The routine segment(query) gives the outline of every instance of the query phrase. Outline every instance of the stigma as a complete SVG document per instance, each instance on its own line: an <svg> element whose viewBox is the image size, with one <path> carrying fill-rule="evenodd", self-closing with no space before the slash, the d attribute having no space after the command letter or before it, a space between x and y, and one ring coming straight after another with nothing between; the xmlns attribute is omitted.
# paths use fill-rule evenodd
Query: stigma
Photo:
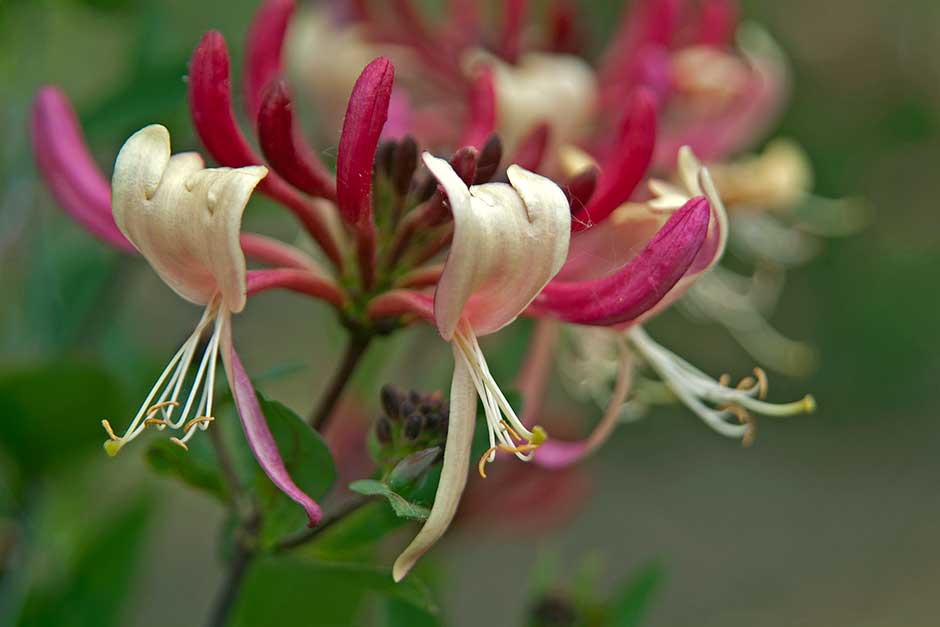
<svg viewBox="0 0 940 627"><path fill-rule="evenodd" d="M109 456L115 456L125 444L135 439L150 426L160 431L168 428L178 433L169 440L188 451L187 443L197 430L205 431L214 419L212 415L216 372L222 332L227 312L221 305L221 298L217 296L211 300L193 331L170 360L157 380L123 434L118 436L107 419L101 421L108 437L103 446ZM201 340L210 331L208 341Z"/></svg>
<svg viewBox="0 0 940 627"><path fill-rule="evenodd" d="M530 430L521 422L490 372L486 361L475 335L468 325L463 324L458 327L453 340L459 349L459 354L468 367L473 384L482 403L487 424L490 446L478 462L478 469L481 476L486 478L485 465L495 460L497 451L513 454L522 461L530 461L541 444L547 440L548 436L544 429L537 425Z"/></svg>

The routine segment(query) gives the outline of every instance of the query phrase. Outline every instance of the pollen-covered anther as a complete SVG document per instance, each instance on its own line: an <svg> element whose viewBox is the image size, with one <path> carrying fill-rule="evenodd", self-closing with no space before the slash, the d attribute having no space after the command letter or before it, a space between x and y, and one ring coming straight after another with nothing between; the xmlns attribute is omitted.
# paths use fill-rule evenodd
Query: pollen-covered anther
<svg viewBox="0 0 940 627"><path fill-rule="evenodd" d="M177 401L163 401L155 404L148 408L145 414L148 417L159 411L169 407L176 407L181 404Z"/></svg>
<svg viewBox="0 0 940 627"><path fill-rule="evenodd" d="M154 426L158 428L158 430L162 430L168 426L168 424L166 420L155 418L146 418L143 422L144 426Z"/></svg>
<svg viewBox="0 0 940 627"><path fill-rule="evenodd" d="M198 426L204 430L208 427L208 424L214 421L214 417L208 416L199 416L187 422L183 428L184 433L188 434L193 427Z"/></svg>
<svg viewBox="0 0 940 627"><path fill-rule="evenodd" d="M116 435L107 419L102 419L101 423L111 441L120 441L121 439Z"/></svg>
<svg viewBox="0 0 940 627"><path fill-rule="evenodd" d="M184 442L178 438L174 437L170 437L170 441L179 446L188 452L188 445Z"/></svg>
<svg viewBox="0 0 940 627"><path fill-rule="evenodd" d="M763 401L766 397L768 392L769 386L768 378L765 371L759 367L755 367L753 371L754 374L757 378L759 386L759 391L758 398Z"/></svg>

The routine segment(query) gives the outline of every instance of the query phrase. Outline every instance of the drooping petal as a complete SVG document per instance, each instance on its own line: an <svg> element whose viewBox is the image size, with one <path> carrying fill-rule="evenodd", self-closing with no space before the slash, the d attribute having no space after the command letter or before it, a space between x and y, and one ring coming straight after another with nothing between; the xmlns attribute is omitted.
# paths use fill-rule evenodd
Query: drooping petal
<svg viewBox="0 0 940 627"><path fill-rule="evenodd" d="M303 507L307 514L310 527L317 525L323 516L319 505L294 483L284 464L255 393L254 388L232 344L230 324L227 320L222 337L222 357L232 393L246 438L261 468L274 484L289 497Z"/></svg>
<svg viewBox="0 0 940 627"><path fill-rule="evenodd" d="M496 331L516 318L556 273L564 262L569 242L570 212L564 194L553 182L516 166L509 166L507 173L511 184L491 183L468 188L447 162L424 153L424 162L446 192L454 221L454 239L435 294L434 313L439 332L444 339L450 340L461 318L466 316L476 333L480 335Z"/></svg>
<svg viewBox="0 0 940 627"><path fill-rule="evenodd" d="M191 116L198 135L212 157L222 165L235 168L262 164L262 160L251 147L238 126L232 109L229 58L224 38L216 31L210 31L203 36L192 57L189 78L189 100ZM331 227L326 206L309 203L278 175L272 174L266 177L259 189L291 210L331 260L341 266L342 255Z"/></svg>
<svg viewBox="0 0 940 627"><path fill-rule="evenodd" d="M607 159L602 163L596 189L587 206L573 217L573 229L580 230L601 222L622 204L628 200L646 173L652 160L656 137L656 106L655 97L648 89L640 88L633 93L625 116L620 126L616 142Z"/></svg>
<svg viewBox="0 0 940 627"><path fill-rule="evenodd" d="M332 200L336 200L336 190L333 176L303 138L295 124L293 116L293 107L287 85L283 80L277 80L269 85L263 96L258 113L258 132L261 149L273 169L290 183L308 194Z"/></svg>
<svg viewBox="0 0 940 627"><path fill-rule="evenodd" d="M295 0L265 0L256 13L249 30L246 44L244 77L245 105L249 120L255 121L261 106L264 89L281 73L282 63L282 51L288 26L295 7Z"/></svg>
<svg viewBox="0 0 940 627"><path fill-rule="evenodd" d="M608 439L615 429L623 406L627 399L632 386L634 371L633 358L622 338L620 338L620 362L615 383L603 415L588 437L579 441L566 441L553 438L545 442L536 452L534 459L535 463L546 468L559 469L577 463L596 450Z"/></svg>
<svg viewBox="0 0 940 627"><path fill-rule="evenodd" d="M194 153L182 153L171 157L169 132L161 125L151 125L137 132L127 140L117 157L112 182L112 207L115 223L168 285L182 297L198 304L208 304L216 292L221 292L225 306L229 311L238 312L244 307L246 298L246 261L240 245L240 229L242 213L255 187L268 171L263 167L204 169L201 157Z"/></svg>
<svg viewBox="0 0 940 627"><path fill-rule="evenodd" d="M452 522L467 481L471 448L476 420L477 396L466 361L458 354L459 349L453 345L455 366L450 393L450 417L441 475L431 512L419 533L396 560L393 569L393 577L397 582L403 579L421 556L425 553L440 539Z"/></svg>
<svg viewBox="0 0 940 627"><path fill-rule="evenodd" d="M708 233L711 211L707 199L699 197L692 200L673 214L643 250L617 272L601 279L576 282L552 281L534 301L529 311L534 315L550 315L566 321L581 324L608 325L632 322L657 305L686 273L696 260Z"/></svg>
<svg viewBox="0 0 940 627"><path fill-rule="evenodd" d="M342 131L338 152L336 181L338 202L342 217L346 222L359 228L372 224L372 204L371 200L372 174L377 144L387 117L394 76L394 68L388 58L380 57L366 66L356 83L350 96Z"/></svg>
<svg viewBox="0 0 940 627"><path fill-rule="evenodd" d="M116 226L111 212L110 187L89 153L75 112L64 93L54 86L47 86L40 89L34 101L30 121L30 129L38 168L58 202L73 219L98 239L125 252L134 252L134 248Z"/></svg>

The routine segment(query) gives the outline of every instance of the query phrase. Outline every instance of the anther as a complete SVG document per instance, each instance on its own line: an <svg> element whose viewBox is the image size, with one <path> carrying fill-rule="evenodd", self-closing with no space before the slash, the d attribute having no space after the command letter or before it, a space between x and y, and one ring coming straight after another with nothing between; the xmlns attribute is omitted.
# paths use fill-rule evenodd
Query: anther
<svg viewBox="0 0 940 627"><path fill-rule="evenodd" d="M765 400L769 387L768 379L765 371L759 367L755 367L753 372L756 377L759 384L759 400Z"/></svg>
<svg viewBox="0 0 940 627"><path fill-rule="evenodd" d="M191 427L211 423L215 418L208 416L199 416L190 420L183 428L183 432L185 433L189 431Z"/></svg>
<svg viewBox="0 0 940 627"><path fill-rule="evenodd" d="M178 445L188 452L188 445L179 439L175 437L170 437L170 441Z"/></svg>
<svg viewBox="0 0 940 627"><path fill-rule="evenodd" d="M515 447L510 447L503 444L499 444L488 449L481 458L478 463L478 470L482 478L486 478L485 465L489 456L497 450L508 453L515 454L527 453L538 449L540 444L533 444L529 443Z"/></svg>
<svg viewBox="0 0 940 627"><path fill-rule="evenodd" d="M746 391L752 389L756 382L752 377L748 376L740 380L738 384L736 385L736 389L740 391Z"/></svg>
<svg viewBox="0 0 940 627"><path fill-rule="evenodd" d="M120 441L121 439L114 432L108 420L104 418L101 422L103 427L106 431L109 438L113 441Z"/></svg>
<svg viewBox="0 0 940 627"><path fill-rule="evenodd" d="M729 373L725 373L720 376L718 380L718 384L722 387L728 387L731 382L731 377Z"/></svg>
<svg viewBox="0 0 940 627"><path fill-rule="evenodd" d="M165 420L154 418L147 418L142 422L146 426L154 425L160 429L164 428L169 425Z"/></svg>
<svg viewBox="0 0 940 627"><path fill-rule="evenodd" d="M171 406L175 407L180 405L180 403L176 401L163 401L165 402L158 403L150 407L146 412L145 416L150 416L160 410Z"/></svg>

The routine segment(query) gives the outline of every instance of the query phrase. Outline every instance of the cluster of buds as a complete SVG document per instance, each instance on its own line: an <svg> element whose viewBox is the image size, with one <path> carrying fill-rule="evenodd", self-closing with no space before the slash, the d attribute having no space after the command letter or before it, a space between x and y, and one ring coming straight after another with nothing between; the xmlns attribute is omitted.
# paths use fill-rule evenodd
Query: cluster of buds
<svg viewBox="0 0 940 627"><path fill-rule="evenodd" d="M229 54L221 33L207 32L193 53L188 78L191 118L206 150L221 167L207 169L197 153L172 154L167 129L152 124L133 135L118 153L110 186L87 152L76 117L63 93L51 86L38 93L31 125L39 165L59 203L95 236L129 254L139 253L177 295L205 309L192 335L171 360L122 436L104 422L112 455L151 426L179 431L179 445L211 425L216 362L221 358L249 444L271 480L306 509L312 525L320 521L320 507L291 481L232 340L232 318L257 294L274 289L288 289L331 305L351 332L362 338L422 322L431 323L453 354L454 370L448 399L383 389L383 411L372 436L396 460L402 449L432 450L443 441L443 463L433 507L423 528L394 564L393 576L400 580L450 526L467 482L479 401L490 446L477 464L481 475L500 453L551 468L566 467L593 451L611 434L630 391L636 356L653 368L678 398L718 432L743 439L753 434L751 413L784 415L812 409L811 398L782 406L764 402L765 380L737 389L715 381L648 337L641 325L684 295L720 261L728 238L729 216L709 169L695 158L693 148L712 160L722 158L752 136L780 102L776 57L738 57L729 42L733 18L727 0L705 0L689 19L682 0L640 0L596 69L570 53L578 49L573 13L557 2L551 14L551 47L529 51L522 33L526 2L506 2L505 26L497 44L486 42L473 3L462 3L446 33L434 33L407 0L382 4L391 20L365 2L341 3L346 21L332 29L359 29L345 41L369 49L395 42L388 55L357 62L340 89L344 108L334 171L323 162L302 132L282 61L294 8L293 0L266 0L249 30L244 81L245 114L257 136L257 151L241 130L232 102ZM603 416L590 437L572 442L550 437L537 421L553 344L551 327L559 323L603 329L618 358L616 381ZM478 338L501 330L522 315L541 320L521 381L527 409L518 415L491 372ZM241 215L256 189L292 213L320 251L241 231ZM413 51L403 62L390 61L404 48ZM208 331L210 340L197 358L199 339ZM670 182L646 179L657 171ZM338 94L315 90L334 103ZM346 49L343 59L364 56Z"/></svg>
<svg viewBox="0 0 940 627"><path fill-rule="evenodd" d="M449 425L449 411L442 393L422 394L412 389L406 394L391 385L385 385L381 390L381 402L384 413L374 423L374 436L379 452L377 461L382 465L400 460L416 452L440 447L437 452L442 452Z"/></svg>

